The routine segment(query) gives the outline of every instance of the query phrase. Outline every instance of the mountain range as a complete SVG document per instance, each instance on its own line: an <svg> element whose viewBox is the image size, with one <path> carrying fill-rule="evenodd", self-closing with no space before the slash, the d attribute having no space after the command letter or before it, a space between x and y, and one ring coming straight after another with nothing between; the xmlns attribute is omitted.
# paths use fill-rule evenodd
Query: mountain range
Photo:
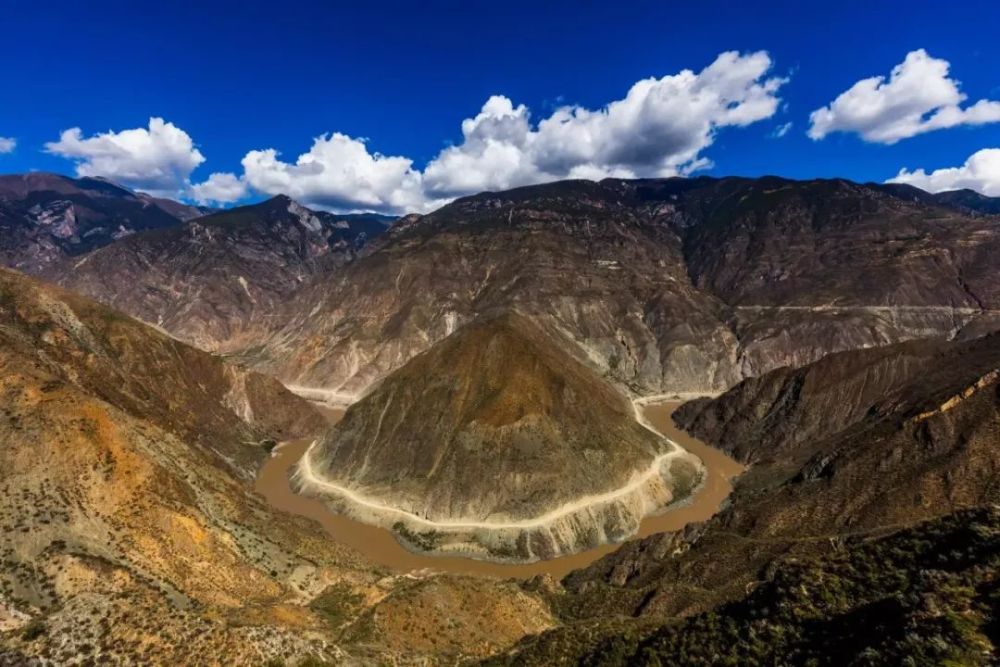
<svg viewBox="0 0 1000 667"><path fill-rule="evenodd" d="M333 215L282 197L219 212L149 197L98 179L30 174L0 179L0 320L2 383L0 494L0 664L396 664L625 665L648 664L996 664L1000 649L1000 522L1000 205L972 191L930 194L909 186L768 177L566 181L465 197L424 216ZM398 572L345 545L309 520L274 508L251 488L258 471L295 442L305 450L291 482L303 500L390 532L428 568ZM747 467L716 515L682 529L630 540L642 519L694 500L714 471L646 424L637 405L664 395L687 400L672 416L679 427ZM473 577L432 565L441 553L534 564L608 543L622 543L563 577Z"/></svg>
<svg viewBox="0 0 1000 667"><path fill-rule="evenodd" d="M208 210L134 192L103 179L95 178L74 179L58 175L39 173L0 176L0 228L3 239L0 243L0 256L4 265L31 273L41 273L53 264L70 257L75 257L139 231L169 227L204 214Z"/></svg>
<svg viewBox="0 0 1000 667"><path fill-rule="evenodd" d="M780 179L703 179L648 181L563 182L461 199L431 214L402 220L338 275L298 292L276 331L246 351L245 361L294 385L320 387L350 396L362 394L382 376L483 313L516 307L546 329L576 341L576 354L632 393L719 392L741 380L786 365L799 366L836 351L929 337L970 338L996 326L1000 299L995 276L1000 234L994 218L899 194L901 190L838 180L797 182Z"/></svg>

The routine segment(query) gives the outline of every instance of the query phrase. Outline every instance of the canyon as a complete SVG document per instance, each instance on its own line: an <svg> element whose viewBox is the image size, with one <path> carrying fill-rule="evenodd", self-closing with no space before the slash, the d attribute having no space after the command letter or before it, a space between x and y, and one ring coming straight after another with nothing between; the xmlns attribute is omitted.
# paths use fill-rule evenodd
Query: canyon
<svg viewBox="0 0 1000 667"><path fill-rule="evenodd" d="M0 564L0 660L13 664L105 662L171 664L635 664L650 661L714 664L749 657L771 663L792 651L825 666L861 661L871 653L988 665L996 656L1000 413L999 221L992 199L961 192L933 195L906 186L768 177L567 181L463 197L429 215L330 215L282 197L219 212L140 195L105 181L38 174L0 179L0 224L8 231L0 273L2 553ZM920 591L920 599L900 595L901 585Z"/></svg>

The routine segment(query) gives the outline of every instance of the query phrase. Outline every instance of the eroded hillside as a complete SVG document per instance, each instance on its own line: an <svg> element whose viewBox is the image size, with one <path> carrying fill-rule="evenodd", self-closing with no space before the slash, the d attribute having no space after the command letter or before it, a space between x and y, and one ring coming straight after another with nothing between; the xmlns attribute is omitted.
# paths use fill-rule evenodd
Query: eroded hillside
<svg viewBox="0 0 1000 667"><path fill-rule="evenodd" d="M542 599L513 585L494 585L458 577L404 578L379 570L323 533L315 524L273 511L250 491L249 478L277 440L316 433L323 425L316 410L269 378L228 368L216 358L186 346L130 318L69 293L3 269L0 273L0 544L0 661L4 664L79 664L262 665L273 659L296 663L305 658L361 664L427 654L451 661L503 649L525 634L551 627L555 622ZM473 634L455 627L448 609L489 603L496 619ZM379 610L392 608L391 619L420 618L419 626L393 624ZM417 612L427 605L442 607L440 612Z"/></svg>
<svg viewBox="0 0 1000 667"><path fill-rule="evenodd" d="M252 346L279 324L286 300L318 276L325 278L349 262L367 243L385 230L392 218L375 215L337 215L311 210L281 195L261 203L227 210L154 232L133 235L77 259L51 267L45 277L155 325L204 350L227 351Z"/></svg>
<svg viewBox="0 0 1000 667"><path fill-rule="evenodd" d="M801 366L832 352L883 345L918 338L971 338L995 329L1000 321L1000 294L992 277L1000 251L1000 227L995 219L901 190L842 181L792 181L784 179L696 179L570 181L463 198L427 216L406 218L335 279L300 290L286 312L288 322L261 345L246 350L246 360L293 383L357 395L393 369L483 313L514 306L541 325L577 341L579 357L637 393L721 391L746 378L783 366Z"/></svg>
<svg viewBox="0 0 1000 667"><path fill-rule="evenodd" d="M629 543L597 563L566 578L564 591L551 598L568 625L527 643L514 657L515 664L560 664L573 663L596 650L593 664L617 664L656 632L666 618L709 611L726 601L743 599L759 582L774 579L787 565L803 558L831 559L848 544L881 538L961 510L995 506L1000 500L1000 372L1000 347L996 335L965 343L912 343L833 355L798 370L781 369L744 382L716 399L692 402L677 415L681 423L752 465L738 482L728 508L707 523ZM753 619L729 620L725 634L735 642L752 632ZM613 650L611 662L600 662L601 646L616 635L630 638ZM659 635L673 649L695 650L667 628ZM831 623L838 613L829 608L808 611ZM966 565L991 570L989 554ZM885 617L901 624L908 612L897 608ZM902 585L880 589L888 595L907 592ZM951 519L961 530L972 514ZM990 579L974 573L989 595ZM730 649L710 643L721 657ZM713 626L699 625L694 630L710 633ZM987 609L987 628L997 614ZM955 608L981 604L970 599ZM916 575L900 564L907 577ZM742 605L760 605L752 598Z"/></svg>
<svg viewBox="0 0 1000 667"><path fill-rule="evenodd" d="M634 535L642 518L690 495L704 475L699 459L639 423L632 403L564 349L570 341L551 337L520 313L501 313L469 324L391 374L371 393L348 409L346 417L304 456L295 478L302 491L328 499L341 511L393 529L414 549L504 560L531 561L575 552Z"/></svg>

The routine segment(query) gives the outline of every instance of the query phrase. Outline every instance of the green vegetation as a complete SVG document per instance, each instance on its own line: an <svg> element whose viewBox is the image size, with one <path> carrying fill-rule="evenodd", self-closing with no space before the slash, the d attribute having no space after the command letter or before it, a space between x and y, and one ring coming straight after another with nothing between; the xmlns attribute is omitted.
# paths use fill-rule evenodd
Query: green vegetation
<svg viewBox="0 0 1000 667"><path fill-rule="evenodd" d="M416 532L412 531L402 522L396 522L393 526L393 530L408 543L420 549L427 551L431 551L437 547L444 534L438 531Z"/></svg>
<svg viewBox="0 0 1000 667"><path fill-rule="evenodd" d="M362 596L356 593L345 583L337 583L326 588L310 603L310 607L324 618L332 629L338 629L349 620L357 615L357 611L363 601Z"/></svg>
<svg viewBox="0 0 1000 667"><path fill-rule="evenodd" d="M581 663L590 667L628 665L808 665L812 667L850 665L996 665L1000 653L1000 508L963 512L890 537L854 544L845 550L821 559L785 563L743 601L663 627L642 639L619 635L604 641Z"/></svg>
<svg viewBox="0 0 1000 667"><path fill-rule="evenodd" d="M33 619L22 629L21 633L22 639L30 642L46 634L47 632L47 627L40 619Z"/></svg>
<svg viewBox="0 0 1000 667"><path fill-rule="evenodd" d="M295 663L293 667L334 667L335 663L331 662L312 656L308 656ZM263 667L292 667L281 658L272 658L265 663Z"/></svg>

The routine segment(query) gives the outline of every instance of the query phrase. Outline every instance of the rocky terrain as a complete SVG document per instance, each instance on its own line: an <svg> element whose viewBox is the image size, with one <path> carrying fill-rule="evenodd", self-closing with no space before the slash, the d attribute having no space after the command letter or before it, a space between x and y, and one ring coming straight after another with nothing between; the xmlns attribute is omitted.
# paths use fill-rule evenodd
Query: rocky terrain
<svg viewBox="0 0 1000 667"><path fill-rule="evenodd" d="M358 395L395 368L481 314L513 306L543 326L577 341L579 357L636 393L719 392L741 380L785 365L800 366L831 352L877 346L917 338L953 339L979 336L1000 326L1000 293L992 277L1000 251L1000 225L995 218L896 186L861 185L842 180L796 181L781 179L695 179L570 181L463 198L427 216L405 218L334 279L300 290L288 307L285 324L261 345L246 350L245 360L291 383Z"/></svg>
<svg viewBox="0 0 1000 667"><path fill-rule="evenodd" d="M384 219L317 214L284 197L200 218L201 210L136 194L100 180L32 175L0 178L3 261L62 282L151 324L15 272L0 271L0 664L456 664L488 658L489 664L997 664L997 508L1000 497L1000 223L994 200L963 191L933 195L908 186L760 178L571 181L464 198L429 215L404 217L387 230ZM637 424L629 396L711 391L675 413L679 425L749 466L720 512L705 523L631 542L562 580L501 581L377 568L311 522L277 512L250 490L260 464L280 441L319 438L300 469L298 485L354 516L387 527L415 552L458 551L496 560L532 560L626 537L641 514L681 497L697 483L697 466L651 466L671 449ZM358 401L332 430L312 406L249 365L318 398ZM602 499L600 511L578 514L578 497ZM638 493L606 503L609 483ZM571 524L539 532L554 512ZM224 353L237 366L182 342Z"/></svg>
<svg viewBox="0 0 1000 667"><path fill-rule="evenodd" d="M426 216L407 216L378 239L390 220L377 216L338 216L309 210L284 197L179 224L176 218L146 225L162 229L117 240L97 235L23 267L145 320L198 347L232 354L292 385L335 392L348 403L406 361L481 314L513 308L577 342L579 357L635 393L717 392L776 367L804 365L828 353L920 338L969 339L1000 328L1000 293L992 278L1000 248L995 199L960 191L932 195L907 185L861 185L843 180L794 181L769 177L757 178L568 181L464 198ZM187 218L197 210L129 193L103 182L85 179L76 183L111 189L156 210ZM41 197L42 185L24 185L31 176L7 177L25 203Z"/></svg>
<svg viewBox="0 0 1000 667"><path fill-rule="evenodd" d="M1000 655L1000 588L995 576L1000 564L1000 507L962 511L883 538L845 540L837 551L818 557L790 561L768 571L766 579L745 598L704 613L680 619L653 630L634 622L598 642L582 657L575 655L576 645L556 642L556 633L514 655L487 661L485 665L578 664L609 667L629 665L754 665L795 664L825 666L892 664L993 666Z"/></svg>
<svg viewBox="0 0 1000 667"><path fill-rule="evenodd" d="M315 524L273 511L250 491L249 476L278 440L315 433L325 426L316 410L269 378L228 368L219 360L96 303L7 270L0 270L0 572L0 665L231 665L300 664L371 664L403 658L418 662L430 655L449 662L505 649L525 634L550 628L556 623L542 597L513 585L455 577L399 576L378 570L322 533ZM453 610L468 607L487 610L489 622L454 624Z"/></svg>
<svg viewBox="0 0 1000 667"><path fill-rule="evenodd" d="M48 278L157 326L202 349L227 351L252 345L273 328L285 303L306 283L325 276L351 260L372 239L385 230L392 219L372 214L337 216L308 209L282 195L261 203L227 210L164 229L134 235L90 253L67 265L54 266L45 274Z"/></svg>
<svg viewBox="0 0 1000 667"><path fill-rule="evenodd" d="M41 274L57 263L103 246L142 230L166 228L203 214L207 210L134 192L105 180L93 178L74 179L54 174L37 172L28 174L0 176L0 264L33 274Z"/></svg>
<svg viewBox="0 0 1000 667"><path fill-rule="evenodd" d="M718 661L736 647L748 648L755 630L753 616L727 616L733 609L761 608L761 596L721 608L718 605L742 599L758 586L769 584L806 558L810 569L836 566L845 548L869 543L888 560L874 559L871 566L893 572L891 581L875 581L865 571L849 574L859 588L871 585L871 603L907 593L901 578L920 577L919 565L894 564L891 535L924 522L1000 503L1000 340L995 335L968 342L907 342L876 350L837 353L800 369L780 369L744 382L716 399L690 402L676 416L681 423L752 466L739 480L728 508L703 525L626 544L618 551L563 581L564 589L553 596L553 604L570 623L525 644L509 658L517 664L626 664L625 658L655 635L674 650L694 650L663 622L681 616L712 613L693 632L724 632L732 643L728 648L713 639L705 650L716 651ZM989 607L995 579L984 578L980 570L994 571L995 546L968 561L957 561L983 589L986 609L975 593L964 601L954 599L956 613L987 614L981 622L969 617L977 632L994 638L996 609ZM823 599L825 607L802 607L808 601L790 600L785 608L815 619L810 628L827 627L830 632L858 631L849 618L862 602L852 596ZM929 532L973 529L970 522L995 522L995 509L984 514L958 514L940 524L930 524ZM887 607L883 611L887 623L904 623L910 611ZM971 664L990 664L996 644L977 649L985 652ZM602 663L606 643L629 637ZM704 663L712 653L691 653ZM842 618L845 625L816 626ZM943 593L932 586L927 598ZM932 551L950 543L945 536Z"/></svg>
<svg viewBox="0 0 1000 667"><path fill-rule="evenodd" d="M703 475L699 460L639 423L631 403L590 369L563 350L569 342L548 335L520 313L503 313L470 323L389 375L376 389L348 409L346 417L309 451L301 462L296 478L301 490L328 498L340 509L363 520L391 527L410 548L436 552L460 552L480 557L524 561L548 558L623 539L636 532L641 518L689 495Z"/></svg>

